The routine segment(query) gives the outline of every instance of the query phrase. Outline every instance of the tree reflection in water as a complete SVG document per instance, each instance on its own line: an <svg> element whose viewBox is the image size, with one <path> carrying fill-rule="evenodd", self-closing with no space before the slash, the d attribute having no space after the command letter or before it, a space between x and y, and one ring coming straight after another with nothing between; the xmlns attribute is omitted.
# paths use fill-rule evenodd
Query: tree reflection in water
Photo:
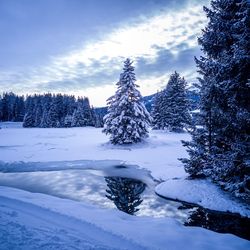
<svg viewBox="0 0 250 250"><path fill-rule="evenodd" d="M114 203L118 209L124 212L132 215L136 213L140 209L136 208L141 204L143 200L140 198L140 194L145 190L146 185L142 182L141 181L129 178L117 177L105 177L105 179L107 183L108 189L106 190L107 194L106 197L114 202Z"/></svg>
<svg viewBox="0 0 250 250"><path fill-rule="evenodd" d="M242 217L241 215L235 213L223 212L215 211L199 207L196 207L192 212L188 220L184 225L187 226L196 226L205 228L216 232L223 233L230 233L238 236L245 239L250 240L250 219L246 217Z"/></svg>

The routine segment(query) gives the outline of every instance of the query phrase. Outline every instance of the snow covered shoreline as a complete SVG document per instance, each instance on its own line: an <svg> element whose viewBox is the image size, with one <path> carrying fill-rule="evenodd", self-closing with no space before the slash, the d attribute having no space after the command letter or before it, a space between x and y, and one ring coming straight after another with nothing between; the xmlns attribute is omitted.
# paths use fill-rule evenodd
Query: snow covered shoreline
<svg viewBox="0 0 250 250"><path fill-rule="evenodd" d="M188 203L197 205L205 208L217 211L226 212L238 213L244 216L250 217L250 208L245 204L241 203L235 199L229 194L222 191L219 187L212 183L207 180L200 180L179 179L175 180L169 180L162 183L158 185L155 189L156 193L163 197L165 197L176 201L180 201Z"/></svg>

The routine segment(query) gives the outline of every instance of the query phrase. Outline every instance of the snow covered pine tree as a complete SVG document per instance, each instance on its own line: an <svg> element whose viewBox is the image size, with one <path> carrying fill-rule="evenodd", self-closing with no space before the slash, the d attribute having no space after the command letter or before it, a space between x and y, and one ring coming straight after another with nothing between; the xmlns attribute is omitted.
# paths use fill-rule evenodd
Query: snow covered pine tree
<svg viewBox="0 0 250 250"><path fill-rule="evenodd" d="M167 129L174 132L182 132L184 128L188 127L191 123L191 119L189 111L189 102L187 98L187 94L186 87L187 84L184 78L181 78L179 74L176 72L171 75L166 88L156 95L153 106L152 114L153 118L153 129Z"/></svg>
<svg viewBox="0 0 250 250"><path fill-rule="evenodd" d="M34 106L34 100L30 97L28 97L26 103L26 113L24 117L23 123L23 127L34 127L35 123L35 119Z"/></svg>
<svg viewBox="0 0 250 250"><path fill-rule="evenodd" d="M74 127L82 127L86 126L86 120L84 114L84 109L83 104L81 99L79 99L77 103L77 108L75 109L73 114L71 126Z"/></svg>
<svg viewBox="0 0 250 250"><path fill-rule="evenodd" d="M218 183L225 189L238 196L250 200L250 91L249 81L250 75L250 3L245 0L216 0L211 2L211 9L205 8L209 22L198 41L206 55L196 60L199 72L203 77L200 81L200 115L201 127L194 127L191 142L184 142L184 146L188 147L189 159L182 159L186 171L193 176L202 175L208 176Z"/></svg>
<svg viewBox="0 0 250 250"><path fill-rule="evenodd" d="M189 102L187 98L187 93L186 89L187 83L184 78L181 78L179 74L175 71L170 77L169 81L166 88L166 105L164 115L165 113L165 120L167 125L167 129L170 131L177 132L182 132L184 128L186 128L190 125L191 121L191 118L189 110Z"/></svg>
<svg viewBox="0 0 250 250"><path fill-rule="evenodd" d="M112 96L107 100L108 108L108 114L104 118L104 127L103 132L111 135L110 138L111 143L116 144L128 144L140 142L143 138L147 137L148 133L148 128L152 118L146 109L142 101L142 97L140 93L137 89L138 85L135 84L136 79L135 77L134 68L130 59L126 59L124 63L123 73L121 73L119 82L116 84L118 88L114 96Z"/></svg>
<svg viewBox="0 0 250 250"><path fill-rule="evenodd" d="M163 111L165 96L166 89L163 90L159 92L154 96L153 101L151 113L152 119L153 119L152 124L152 128L155 130L161 129L165 129L166 127L165 121L164 118Z"/></svg>

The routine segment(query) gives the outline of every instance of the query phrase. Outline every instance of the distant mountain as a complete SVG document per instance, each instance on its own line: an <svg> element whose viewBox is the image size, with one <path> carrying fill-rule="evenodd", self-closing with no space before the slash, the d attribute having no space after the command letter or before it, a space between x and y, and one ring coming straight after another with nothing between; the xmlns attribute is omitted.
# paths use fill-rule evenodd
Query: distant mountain
<svg viewBox="0 0 250 250"><path fill-rule="evenodd" d="M97 107L99 108L94 108L95 113L101 116L103 116L107 114L107 109L109 108L105 107Z"/></svg>
<svg viewBox="0 0 250 250"><path fill-rule="evenodd" d="M194 110L198 108L199 96L197 92L193 90L191 90L187 92L188 99L190 100L191 105L191 109ZM157 93L147 96L143 97L143 100L144 104L149 112L151 111L153 102L155 100L153 100Z"/></svg>
<svg viewBox="0 0 250 250"><path fill-rule="evenodd" d="M157 93L147 96L143 97L143 99L142 99L144 103L145 106L149 112L151 111L153 102L154 101L154 97L155 97Z"/></svg>

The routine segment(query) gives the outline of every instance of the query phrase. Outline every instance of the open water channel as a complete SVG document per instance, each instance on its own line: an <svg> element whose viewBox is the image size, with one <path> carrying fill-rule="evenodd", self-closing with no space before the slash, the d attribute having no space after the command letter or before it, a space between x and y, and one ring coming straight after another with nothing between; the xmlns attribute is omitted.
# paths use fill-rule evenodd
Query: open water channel
<svg viewBox="0 0 250 250"><path fill-rule="evenodd" d="M250 219L237 214L214 211L182 202L178 202L167 199L167 197L160 197L154 191L154 187L159 183L150 177L150 173L146 170L134 169L122 165L118 165L105 170L95 169L77 169L46 171L25 172L5 173L0 173L0 185L12 187L36 193L42 193L58 197L79 201L83 201L106 209L117 208L124 212L138 216L165 217L174 218L186 226L196 226L206 228L210 230L222 233L231 233L243 238L250 240Z"/></svg>

